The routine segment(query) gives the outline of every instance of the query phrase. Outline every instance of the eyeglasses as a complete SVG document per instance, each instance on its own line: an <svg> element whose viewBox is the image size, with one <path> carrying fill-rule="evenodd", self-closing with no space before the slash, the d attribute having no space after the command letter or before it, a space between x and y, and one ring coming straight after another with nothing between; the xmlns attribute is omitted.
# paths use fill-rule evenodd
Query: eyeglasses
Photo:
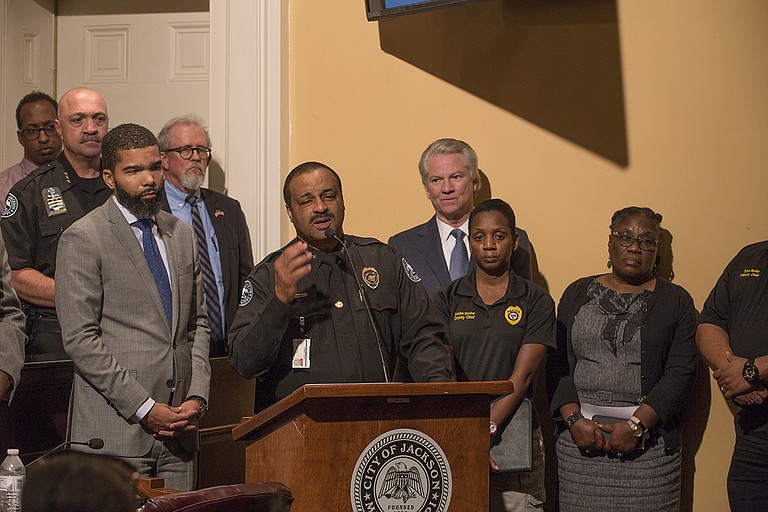
<svg viewBox="0 0 768 512"><path fill-rule="evenodd" d="M20 130L18 132L24 140L29 141L33 141L39 138L39 134L42 130L49 138L57 133L55 127L54 123L50 123L40 127L27 127Z"/></svg>
<svg viewBox="0 0 768 512"><path fill-rule="evenodd" d="M636 242L637 242L641 250L650 251L655 250L659 242L656 239L647 237L640 237L636 238L627 232L612 232L611 235L615 237L620 245L624 247L630 247Z"/></svg>
<svg viewBox="0 0 768 512"><path fill-rule="evenodd" d="M180 156L182 158L186 160L190 159L195 151L197 151L198 155L201 160L207 160L211 156L212 152L211 148L203 147L197 147L185 146L183 147L171 148L166 150L166 152L177 152Z"/></svg>

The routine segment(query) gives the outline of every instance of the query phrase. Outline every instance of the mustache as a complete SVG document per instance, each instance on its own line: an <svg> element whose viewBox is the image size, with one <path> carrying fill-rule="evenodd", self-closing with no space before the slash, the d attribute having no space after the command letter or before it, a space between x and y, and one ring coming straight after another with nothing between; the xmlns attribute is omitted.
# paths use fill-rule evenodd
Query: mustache
<svg viewBox="0 0 768 512"><path fill-rule="evenodd" d="M150 194L158 194L161 189L161 187L154 185L155 186L150 186L146 187L140 192L139 197L143 197Z"/></svg>
<svg viewBox="0 0 768 512"><path fill-rule="evenodd" d="M83 135L80 139L80 143L87 142L101 142L101 138L97 135Z"/></svg>
<svg viewBox="0 0 768 512"><path fill-rule="evenodd" d="M331 219L335 219L335 215L328 210L324 210L326 211L316 213L311 216L310 218L310 222L313 222L320 219L324 219L328 218Z"/></svg>

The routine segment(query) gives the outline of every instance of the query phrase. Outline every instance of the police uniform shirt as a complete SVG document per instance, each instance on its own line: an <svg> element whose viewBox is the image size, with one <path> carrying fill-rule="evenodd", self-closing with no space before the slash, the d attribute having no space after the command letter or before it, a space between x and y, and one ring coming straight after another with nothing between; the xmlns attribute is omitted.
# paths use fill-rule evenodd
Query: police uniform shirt
<svg viewBox="0 0 768 512"><path fill-rule="evenodd" d="M16 184L8 195L0 224L8 252L8 258L11 269L32 268L49 277L54 277L57 245L63 230L108 199L112 193L101 177L86 179L79 177L62 152L56 160L41 167Z"/></svg>
<svg viewBox="0 0 768 512"><path fill-rule="evenodd" d="M736 355L750 359L765 355L768 351L768 260L768 240L744 247L727 266L708 297L698 321L699 324L706 323L717 325L728 333L730 345ZM761 405L744 407L737 414L735 424L737 439L747 438L762 450L766 449L768 437L768 401Z"/></svg>
<svg viewBox="0 0 768 512"><path fill-rule="evenodd" d="M381 382L385 380L378 344L346 255L341 251L326 254L309 247L313 255L310 274L299 281L295 300L286 306L277 298L274 291L274 262L282 251L271 254L254 268L244 286L239 308L229 334L231 349L230 361L237 371L245 377L261 377L257 389L257 411L308 383L341 382ZM381 351L391 377L398 353L406 357L411 374L418 381L450 381L450 363L442 341L445 334L416 273L386 245L376 240L346 236L346 243L381 337ZM295 340L310 339L309 368L293 368Z"/></svg>
<svg viewBox="0 0 768 512"><path fill-rule="evenodd" d="M744 247L727 266L706 301L698 323L707 323L719 326L728 333L731 346L739 357L754 358L768 354L768 274L768 240Z"/></svg>
<svg viewBox="0 0 768 512"><path fill-rule="evenodd" d="M512 374L519 349L523 344L538 343L552 348L556 348L554 302L547 292L534 283L510 272L507 290L503 297L491 305L486 305L478 294L476 286L476 269L467 275L441 289L435 296L435 303L447 326L449 340L455 351L458 379L472 381L507 380ZM529 387L528 396L532 393Z"/></svg>

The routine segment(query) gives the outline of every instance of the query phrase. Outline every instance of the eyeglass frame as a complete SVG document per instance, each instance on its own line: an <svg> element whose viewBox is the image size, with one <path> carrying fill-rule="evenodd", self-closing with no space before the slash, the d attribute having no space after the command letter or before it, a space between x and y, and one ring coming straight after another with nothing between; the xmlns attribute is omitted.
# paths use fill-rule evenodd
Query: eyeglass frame
<svg viewBox="0 0 768 512"><path fill-rule="evenodd" d="M195 152L198 152L198 157L202 160L207 160L211 158L212 154L212 149L204 146L181 146L183 147L170 148L162 152L177 152L182 159L186 160L190 160ZM190 153L188 157L183 157L182 152L189 149ZM204 157L201 153L201 150L206 152L209 154Z"/></svg>
<svg viewBox="0 0 768 512"><path fill-rule="evenodd" d="M611 232L611 236L614 236L619 244L620 245L627 248L630 247L637 242L639 248L644 251L652 251L658 248L659 240L653 238L647 237L634 237L631 233L627 232ZM619 235L626 235L631 238L631 242L626 245L622 242ZM652 246L648 248L643 247L643 243L647 242L653 242Z"/></svg>
<svg viewBox="0 0 768 512"><path fill-rule="evenodd" d="M48 137L52 137L54 135L58 135L54 122L52 122L40 127L35 127L29 126L16 131L22 139L26 141L31 142L39 139L40 132L45 132ZM27 137L29 133L31 137ZM34 131L34 135L31 135L33 133Z"/></svg>

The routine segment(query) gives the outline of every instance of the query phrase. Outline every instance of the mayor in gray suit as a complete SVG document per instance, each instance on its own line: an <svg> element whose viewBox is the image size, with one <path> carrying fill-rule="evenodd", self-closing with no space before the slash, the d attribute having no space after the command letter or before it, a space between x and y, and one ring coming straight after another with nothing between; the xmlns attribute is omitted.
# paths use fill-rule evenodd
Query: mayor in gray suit
<svg viewBox="0 0 768 512"><path fill-rule="evenodd" d="M431 297L442 287L464 275L474 266L474 261L469 259L468 234L468 218L474 207L474 198L481 187L477 155L470 145L461 140L446 138L437 140L430 144L422 154L418 165L422 183L435 211L435 215L425 223L392 236L387 243L407 260L416 272ZM527 233L518 227L519 246L512 259L512 270L521 277L531 279L531 249ZM458 253L463 250L463 265Z"/></svg>
<svg viewBox="0 0 768 512"><path fill-rule="evenodd" d="M104 180L113 193L113 197L67 229L61 237L57 258L56 302L62 329L64 348L75 364L75 376L70 404L68 438L74 441L103 437L104 451L132 463L142 475L165 478L166 487L189 491L195 484L195 456L200 443L195 420L206 410L210 379L209 336L196 243L192 228L172 215L159 210L164 177L156 137L144 127L126 123L111 130L103 139L102 155Z"/></svg>

